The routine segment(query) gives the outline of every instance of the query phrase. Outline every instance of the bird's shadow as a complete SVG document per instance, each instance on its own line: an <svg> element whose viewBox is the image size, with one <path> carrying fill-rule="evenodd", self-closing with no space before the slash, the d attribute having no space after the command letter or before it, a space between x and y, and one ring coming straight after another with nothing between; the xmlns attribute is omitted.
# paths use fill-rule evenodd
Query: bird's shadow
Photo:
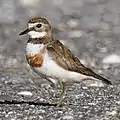
<svg viewBox="0 0 120 120"><path fill-rule="evenodd" d="M11 101L7 100L3 100L5 101L0 101L0 104L10 104L8 105L13 104L24 104L33 105L37 106L35 105L46 106L55 106L56 108L57 104L44 103L40 102L28 101L21 101L13 100Z"/></svg>

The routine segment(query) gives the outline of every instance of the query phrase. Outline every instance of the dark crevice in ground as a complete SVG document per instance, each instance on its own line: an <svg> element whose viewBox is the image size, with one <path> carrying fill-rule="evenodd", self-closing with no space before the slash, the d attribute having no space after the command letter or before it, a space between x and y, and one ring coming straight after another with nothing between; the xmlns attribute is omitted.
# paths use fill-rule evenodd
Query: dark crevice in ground
<svg viewBox="0 0 120 120"><path fill-rule="evenodd" d="M40 102L28 101L23 101L11 100L13 101L3 100L5 101L0 101L0 104L24 104L33 105L46 106L55 106L56 108L57 104L44 103Z"/></svg>

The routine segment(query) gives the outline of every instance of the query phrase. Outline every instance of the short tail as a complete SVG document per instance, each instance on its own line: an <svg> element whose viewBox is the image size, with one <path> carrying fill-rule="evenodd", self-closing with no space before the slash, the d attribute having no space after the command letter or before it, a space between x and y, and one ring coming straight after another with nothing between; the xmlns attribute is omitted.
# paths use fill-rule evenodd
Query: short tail
<svg viewBox="0 0 120 120"><path fill-rule="evenodd" d="M103 81L105 84L109 84L112 85L111 81L110 81L107 79L95 73L94 74L93 76L98 79Z"/></svg>
<svg viewBox="0 0 120 120"><path fill-rule="evenodd" d="M102 80L103 83L107 84L112 85L111 81L110 81L107 79L97 74L92 70L91 69L84 66L83 65L81 69L81 66L79 69L79 73L81 73L85 75L93 77L97 79Z"/></svg>

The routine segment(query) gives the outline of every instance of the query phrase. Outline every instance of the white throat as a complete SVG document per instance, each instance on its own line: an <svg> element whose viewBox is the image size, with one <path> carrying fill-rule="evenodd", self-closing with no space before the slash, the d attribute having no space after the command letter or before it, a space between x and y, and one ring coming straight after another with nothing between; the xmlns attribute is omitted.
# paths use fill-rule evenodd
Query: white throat
<svg viewBox="0 0 120 120"><path fill-rule="evenodd" d="M46 32L41 32L31 31L27 33L30 35L30 38L43 38L46 34Z"/></svg>
<svg viewBox="0 0 120 120"><path fill-rule="evenodd" d="M44 48L44 44L37 44L31 43L27 43L26 50L26 54L29 55L34 55L40 53L40 51Z"/></svg>

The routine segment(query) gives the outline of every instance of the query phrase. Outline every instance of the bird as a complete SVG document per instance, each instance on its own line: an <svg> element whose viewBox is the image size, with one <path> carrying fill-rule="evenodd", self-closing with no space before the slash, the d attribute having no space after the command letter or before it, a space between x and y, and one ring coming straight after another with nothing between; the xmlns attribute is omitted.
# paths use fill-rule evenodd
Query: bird
<svg viewBox="0 0 120 120"><path fill-rule="evenodd" d="M73 54L70 49L58 40L53 37L52 28L52 27L48 21L47 19L40 17L36 17L29 20L27 26L28 26L26 30L22 31L19 35L23 35L28 34L29 36L29 38L26 45L25 52L26 58L28 63L33 71L44 78L45 78L49 81L51 81L51 79L54 79L60 83L61 91L60 98L58 102L57 100L57 105L58 107L62 106L63 101L65 96L67 83L71 83L76 82L74 81L80 82L85 79L101 80L104 83L109 85L113 84L109 80L101 76L96 73L91 69L82 64L76 55Z"/></svg>

